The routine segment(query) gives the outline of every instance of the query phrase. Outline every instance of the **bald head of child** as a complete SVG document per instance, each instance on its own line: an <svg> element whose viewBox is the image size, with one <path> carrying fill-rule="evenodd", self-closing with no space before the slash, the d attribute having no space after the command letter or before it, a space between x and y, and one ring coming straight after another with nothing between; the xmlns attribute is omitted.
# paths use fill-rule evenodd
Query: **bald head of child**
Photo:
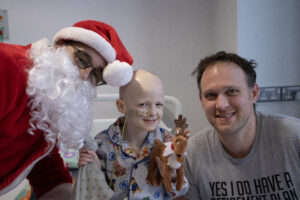
<svg viewBox="0 0 300 200"><path fill-rule="evenodd" d="M140 94L145 93L150 93L159 94L163 95L164 92L162 83L160 79L154 74L150 72L143 70L138 70L136 71L135 71L132 79L129 83L124 86L120 87L119 91L120 99L121 99L125 100L129 98L136 97Z"/></svg>
<svg viewBox="0 0 300 200"><path fill-rule="evenodd" d="M157 126L162 117L162 113L164 100L164 90L162 82L156 75L150 72L142 70L135 71L132 79L129 83L124 86L120 87L119 92L120 97L117 101L117 107L119 111L124 114L128 117L148 117L148 119L156 120L158 123L156 124Z"/></svg>

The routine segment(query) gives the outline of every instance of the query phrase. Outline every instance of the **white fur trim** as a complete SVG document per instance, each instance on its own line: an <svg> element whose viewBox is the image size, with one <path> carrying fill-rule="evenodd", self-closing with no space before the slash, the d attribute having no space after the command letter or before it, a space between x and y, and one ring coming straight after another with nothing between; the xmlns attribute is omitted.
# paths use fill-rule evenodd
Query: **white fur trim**
<svg viewBox="0 0 300 200"><path fill-rule="evenodd" d="M177 169L183 164L178 161L176 156L172 148L172 142L165 142L164 144L166 147L163 153L164 158L165 157L169 157L166 159L168 160L167 165L172 168L175 169Z"/></svg>
<svg viewBox="0 0 300 200"><path fill-rule="evenodd" d="M164 144L166 147L163 153L163 156L166 157L169 155L174 153L174 152L171 146L172 144L172 142L165 142Z"/></svg>
<svg viewBox="0 0 300 200"><path fill-rule="evenodd" d="M132 78L133 74L133 70L132 68L128 63L124 62L120 62L119 60L115 60L114 62L108 64L104 69L103 73L103 77L106 83L111 86L118 87L122 86L128 83Z"/></svg>
<svg viewBox="0 0 300 200"><path fill-rule="evenodd" d="M63 29L56 33L56 34L53 38L53 42L55 45L58 41L63 40L71 40L80 42L87 45L91 47L101 54L105 59L108 63L109 63L113 62L116 58L116 54L115 50L111 45L110 43L106 41L103 37L95 32L83 28L77 27L68 27Z"/></svg>
<svg viewBox="0 0 300 200"><path fill-rule="evenodd" d="M171 154L168 158L168 160L167 165L172 168L175 169L177 169L181 167L182 163L180 163L177 159L175 154Z"/></svg>

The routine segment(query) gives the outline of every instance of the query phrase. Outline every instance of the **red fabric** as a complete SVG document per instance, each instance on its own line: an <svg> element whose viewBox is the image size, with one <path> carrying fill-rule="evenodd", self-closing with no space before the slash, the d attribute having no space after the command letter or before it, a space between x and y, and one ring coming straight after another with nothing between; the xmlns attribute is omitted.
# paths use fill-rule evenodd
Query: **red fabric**
<svg viewBox="0 0 300 200"><path fill-rule="evenodd" d="M55 148L50 154L37 163L28 176L28 177L30 184L33 188L34 193L35 193L38 198L59 184L67 182L72 183L72 179L69 174L67 168L63 167L64 165L63 161L59 153L57 148Z"/></svg>
<svg viewBox="0 0 300 200"><path fill-rule="evenodd" d="M78 27L86 29L94 32L98 34L108 42L109 42L116 52L116 59L122 62L126 62L131 65L132 65L133 61L133 59L130 54L127 50L122 42L119 37L115 29L111 26L102 22L98 21L88 20L84 20L86 21L81 21L74 24L73 27Z"/></svg>
<svg viewBox="0 0 300 200"><path fill-rule="evenodd" d="M37 131L35 135L31 135L26 131L29 127L30 111L27 106L28 98L26 91L27 74L25 70L31 66L31 63L27 56L28 51L32 45L23 46L0 43L0 153L0 161L1 165L0 170L0 190L6 187L10 184L34 161L44 155L47 149L48 145L44 138L42 133ZM40 172L42 177L48 176L53 180L57 177L61 177L60 181L56 180L56 185L62 182L71 182L70 174L66 171L59 156L52 156L50 160L44 162L40 161L35 165L40 169L44 168L50 170L44 170L41 172L33 170L30 177L37 177L33 175ZM34 191L42 191L40 195L44 192L46 192L53 188L54 182L50 186L40 185L34 185ZM56 166L54 171L47 168L50 164ZM59 170L62 174L58 173Z"/></svg>

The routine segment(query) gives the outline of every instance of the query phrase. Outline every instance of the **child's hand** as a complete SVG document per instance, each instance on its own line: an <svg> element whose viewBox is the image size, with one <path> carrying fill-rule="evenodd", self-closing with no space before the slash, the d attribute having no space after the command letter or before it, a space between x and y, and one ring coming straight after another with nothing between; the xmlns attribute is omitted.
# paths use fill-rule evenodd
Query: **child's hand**
<svg viewBox="0 0 300 200"><path fill-rule="evenodd" d="M96 153L92 150L90 150L82 148L82 150L81 148L79 152L78 165L79 167L82 166L86 165L88 163L93 162L97 165L99 169L101 169L101 165L98 157Z"/></svg>

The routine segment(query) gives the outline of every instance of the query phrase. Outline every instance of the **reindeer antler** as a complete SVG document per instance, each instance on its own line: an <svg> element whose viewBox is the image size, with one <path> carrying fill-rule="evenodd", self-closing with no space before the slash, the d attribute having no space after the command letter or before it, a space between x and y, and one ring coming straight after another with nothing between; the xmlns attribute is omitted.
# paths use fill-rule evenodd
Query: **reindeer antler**
<svg viewBox="0 0 300 200"><path fill-rule="evenodd" d="M174 120L176 127L176 134L179 134L184 135L184 131L188 126L188 124L186 122L186 118L182 118L184 117L180 114L178 117L179 118ZM177 132L178 131L180 132Z"/></svg>

